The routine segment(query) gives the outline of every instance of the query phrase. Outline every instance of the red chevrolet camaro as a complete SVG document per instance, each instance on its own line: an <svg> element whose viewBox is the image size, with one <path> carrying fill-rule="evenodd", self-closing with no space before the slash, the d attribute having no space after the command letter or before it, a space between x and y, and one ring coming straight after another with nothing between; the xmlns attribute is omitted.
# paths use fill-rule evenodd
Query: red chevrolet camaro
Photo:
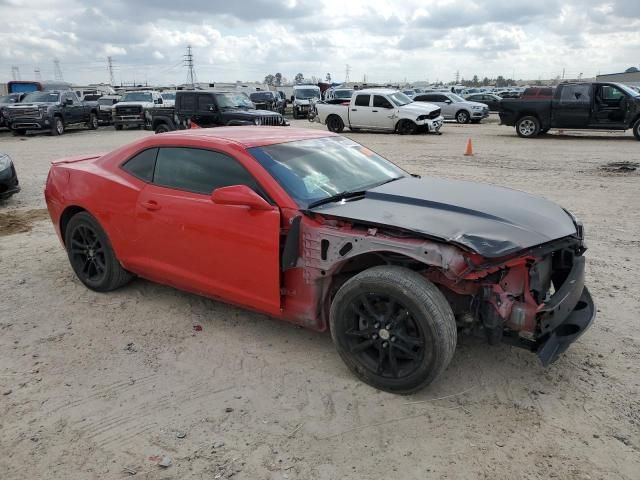
<svg viewBox="0 0 640 480"><path fill-rule="evenodd" d="M460 332L485 336L490 343L507 342L536 352L544 365L551 363L592 324L596 309L584 284L585 262L582 226L569 212L542 198L500 187L411 175L360 144L340 136L316 130L261 127L225 127L175 132L145 138L106 154L71 158L53 162L44 193L51 218L77 276L88 288L103 292L118 288L137 276L255 310L316 330L330 329L339 355L358 377L377 388L398 393L414 392L432 381L449 365Z"/></svg>

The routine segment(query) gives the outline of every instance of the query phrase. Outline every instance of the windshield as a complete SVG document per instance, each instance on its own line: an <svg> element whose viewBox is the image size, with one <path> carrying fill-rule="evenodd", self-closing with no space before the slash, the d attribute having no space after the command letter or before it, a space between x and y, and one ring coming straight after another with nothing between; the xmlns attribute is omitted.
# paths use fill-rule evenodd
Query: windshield
<svg viewBox="0 0 640 480"><path fill-rule="evenodd" d="M60 94L55 92L34 92L25 96L23 100L24 103L35 102L55 103L59 102Z"/></svg>
<svg viewBox="0 0 640 480"><path fill-rule="evenodd" d="M396 92L389 95L388 96L391 100L396 106L402 106L413 102L413 100L411 99L403 93L401 92Z"/></svg>
<svg viewBox="0 0 640 480"><path fill-rule="evenodd" d="M626 85L618 84L617 86L626 93L631 96L640 96L640 93L638 92Z"/></svg>
<svg viewBox="0 0 640 480"><path fill-rule="evenodd" d="M319 89L314 89L308 88L310 89L296 89L294 93L295 93L295 98L303 100L306 99L316 98L320 98L320 93Z"/></svg>
<svg viewBox="0 0 640 480"><path fill-rule="evenodd" d="M449 92L448 97L455 102L465 102L466 100L456 94L452 93L450 93Z"/></svg>
<svg viewBox="0 0 640 480"><path fill-rule="evenodd" d="M341 99L349 99L351 98L353 94L353 90L335 90L334 93L334 98Z"/></svg>
<svg viewBox="0 0 640 480"><path fill-rule="evenodd" d="M258 101L270 101L274 98L273 97L271 92L255 92L250 94L250 99L255 102Z"/></svg>
<svg viewBox="0 0 640 480"><path fill-rule="evenodd" d="M258 161L281 185L300 207L305 208L312 203L345 192L362 191L392 180L406 176L406 172L367 148L346 138L338 136L304 140L280 144L251 148L250 152Z"/></svg>
<svg viewBox="0 0 640 480"><path fill-rule="evenodd" d="M167 93L162 93L161 95L163 99L164 100L175 100L176 96L177 95L173 92L170 93L166 92Z"/></svg>
<svg viewBox="0 0 640 480"><path fill-rule="evenodd" d="M131 92L126 94L125 94L121 101L122 102L146 102L150 103L154 101L151 93L145 92Z"/></svg>
<svg viewBox="0 0 640 480"><path fill-rule="evenodd" d="M253 104L247 96L241 93L216 93L215 96L217 104L221 108L254 108Z"/></svg>
<svg viewBox="0 0 640 480"><path fill-rule="evenodd" d="M17 103L19 99L19 96L14 94L9 94L11 95L1 96L0 99L0 104L2 104Z"/></svg>

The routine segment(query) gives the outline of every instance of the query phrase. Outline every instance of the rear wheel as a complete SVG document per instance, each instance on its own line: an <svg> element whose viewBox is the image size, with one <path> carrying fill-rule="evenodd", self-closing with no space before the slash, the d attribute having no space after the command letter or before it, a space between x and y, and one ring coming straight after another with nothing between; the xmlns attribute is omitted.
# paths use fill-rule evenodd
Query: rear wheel
<svg viewBox="0 0 640 480"><path fill-rule="evenodd" d="M363 381L379 389L395 393L407 394L417 391L435 380L445 369L453 356L457 340L456 323L450 306L438 288L418 273L402 267L392 266L381 266L367 269L348 280L337 293L331 305L330 320L331 334L338 353L353 373Z"/></svg>
<svg viewBox="0 0 640 480"><path fill-rule="evenodd" d="M336 133L341 133L344 129L344 122L339 116L335 115L330 115L327 119L326 123L329 131Z"/></svg>
<svg viewBox="0 0 640 480"><path fill-rule="evenodd" d="M123 125L119 124L115 124L114 126L115 130L119 130L117 131L123 130Z"/></svg>
<svg viewBox="0 0 640 480"><path fill-rule="evenodd" d="M640 117L635 123L633 127L633 133L636 139L640 141Z"/></svg>
<svg viewBox="0 0 640 480"><path fill-rule="evenodd" d="M65 130L65 128L64 123L62 118L58 116L54 117L53 122L51 129L51 134L54 136L58 136L63 134Z"/></svg>
<svg viewBox="0 0 640 480"><path fill-rule="evenodd" d="M65 236L65 243L68 255L72 268L81 282L90 289L101 292L111 291L127 283L133 278L132 274L123 269L116 257L107 236L94 217L86 212L80 212L73 216L66 227Z"/></svg>
<svg viewBox="0 0 640 480"><path fill-rule="evenodd" d="M470 119L470 116L468 112L464 110L460 110L462 111L457 112L455 117L457 122L457 123L464 124L469 123Z"/></svg>
<svg viewBox="0 0 640 480"><path fill-rule="evenodd" d="M519 119L516 123L516 131L519 136L525 138L532 138L538 136L540 132L540 122L536 117L532 116L526 116Z"/></svg>

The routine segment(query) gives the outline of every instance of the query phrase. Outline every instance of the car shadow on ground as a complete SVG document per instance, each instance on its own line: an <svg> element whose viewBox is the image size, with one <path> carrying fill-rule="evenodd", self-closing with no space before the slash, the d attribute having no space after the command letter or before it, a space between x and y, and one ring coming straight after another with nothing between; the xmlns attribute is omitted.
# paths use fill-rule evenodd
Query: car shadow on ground
<svg viewBox="0 0 640 480"><path fill-rule="evenodd" d="M118 291L127 296L137 296L142 292L149 302L159 302L174 298L199 312L200 328L205 331L220 332L225 326L240 330L239 335L249 335L258 339L263 346L291 355L292 364L308 360L310 353L307 349L312 343L315 354L325 359L323 366L331 376L334 369L336 377L351 379L355 382L361 382L347 370L335 349L329 331L317 332L282 320L196 295L183 292L142 279L137 279ZM527 377L533 382L544 375L545 371L535 354L522 349L504 344L491 345L483 338L459 334L456 351L450 365L441 376L423 390L412 395L416 400L425 399L448 392L456 392L481 386L490 390L504 385L504 379ZM193 329L194 324L184 324L188 319L176 319L176 328ZM329 364L325 363L327 358L335 359ZM371 386L372 394L376 390Z"/></svg>

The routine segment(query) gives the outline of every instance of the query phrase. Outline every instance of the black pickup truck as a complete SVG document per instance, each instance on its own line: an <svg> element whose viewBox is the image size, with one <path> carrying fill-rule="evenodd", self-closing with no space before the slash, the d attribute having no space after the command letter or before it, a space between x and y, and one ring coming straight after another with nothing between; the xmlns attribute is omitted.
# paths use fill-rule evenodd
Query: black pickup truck
<svg viewBox="0 0 640 480"><path fill-rule="evenodd" d="M200 127L251 125L285 126L289 125L282 115L276 112L261 110L256 110L254 105L245 94L239 92L198 90L192 91L177 91L174 107L162 107L154 109L151 114L151 125L156 134L181 129L190 128L193 122Z"/></svg>
<svg viewBox="0 0 640 480"><path fill-rule="evenodd" d="M36 91L25 96L21 103L8 106L3 109L5 120L14 135L23 135L29 130L45 130L50 131L52 135L62 135L68 126L85 126L90 129L98 129L98 107L97 102L81 102L72 90L64 91Z"/></svg>
<svg viewBox="0 0 640 480"><path fill-rule="evenodd" d="M627 86L616 83L564 83L557 86L551 99L503 99L500 103L500 114L501 124L515 127L517 133L520 137L531 138L547 132L550 128L569 129L632 130L635 137L640 141L640 94Z"/></svg>

